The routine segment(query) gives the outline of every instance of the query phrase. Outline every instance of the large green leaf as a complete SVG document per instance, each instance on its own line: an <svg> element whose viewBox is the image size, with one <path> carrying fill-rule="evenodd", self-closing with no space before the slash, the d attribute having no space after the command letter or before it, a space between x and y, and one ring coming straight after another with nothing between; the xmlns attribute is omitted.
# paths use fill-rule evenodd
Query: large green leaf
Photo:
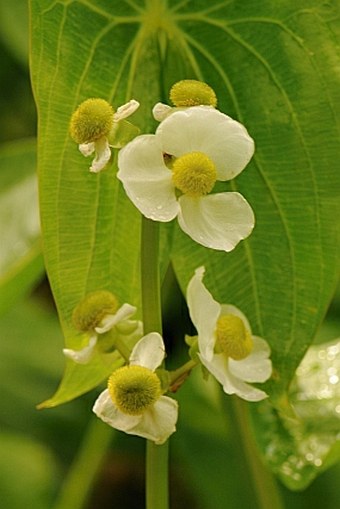
<svg viewBox="0 0 340 509"><path fill-rule="evenodd" d="M255 2L226 2L198 14L189 15L183 25L184 35L204 77L218 90L222 109L241 120L248 128L256 143L255 157L246 170L229 188L242 192L253 206L257 221L254 233L231 253L212 256L210 252L195 245L176 229L173 253L176 272L184 287L196 267L204 264L207 270L206 283L218 300L235 304L246 312L256 333L266 338L271 346L275 370L272 384L266 388L278 397L290 380L303 354L313 338L328 305L338 276L339 260L339 207L340 177L336 162L339 157L340 82L338 44L340 21L338 14L340 2L303 1Z"/></svg>
<svg viewBox="0 0 340 509"><path fill-rule="evenodd" d="M338 1L304 0L298 3L292 0L255 2L251 0L219 2L187 1L148 0L135 2L102 1L56 2L49 0L31 0L32 54L32 78L39 115L39 167L42 222L47 267L66 338L74 334L70 319L73 308L85 293L96 288L110 288L121 300L139 304L139 215L126 198L114 174L116 167L98 176L88 173L88 162L80 155L68 134L69 117L81 100L93 96L105 97L116 107L132 96L143 104L133 119L144 132L153 128L150 111L154 103L165 98L170 85L179 79L195 77L207 81L217 91L220 109L243 122L255 140L257 148L254 160L236 182L220 189L237 189L245 195L256 211L257 225L253 235L230 254L218 253L199 247L176 228L172 253L176 272L183 288L199 264L207 266L207 284L218 300L236 304L248 314L255 332L267 338L273 350L275 383L267 385L268 392L278 397L286 387L307 347L311 342L334 288L338 266L338 193L340 186L336 162L340 157L339 128L340 92L339 57L336 44L339 32Z"/></svg>
<svg viewBox="0 0 340 509"><path fill-rule="evenodd" d="M70 317L75 306L88 291L106 288L114 292L120 301L138 305L140 301L139 258L140 215L126 197L114 174L116 169L95 176L88 171L89 162L83 158L68 134L69 118L79 102L90 96L106 97L116 107L132 97L143 102L136 121L143 130L148 129L149 118L146 114L160 94L158 52L152 40L140 39L136 22L129 23L129 18L124 17L131 9L124 4L112 12L112 6L106 9L96 3L58 3L35 0L32 4L32 76L39 116L39 159L40 201L45 251L46 265L68 346L73 347L74 330ZM89 366L67 366L64 379L68 380L65 391L62 386L55 401L61 402L60 394L66 399L79 394L80 382L87 380L82 392L95 385L107 375L107 370L95 361ZM83 34L80 48L79 34Z"/></svg>
<svg viewBox="0 0 340 509"><path fill-rule="evenodd" d="M38 206L37 184L35 172L36 168L36 140L21 140L5 144L0 149L0 178L1 184L0 203L1 250L0 261L0 314L9 309L24 293L28 292L44 272L44 265L41 252L40 239L40 230Z"/></svg>

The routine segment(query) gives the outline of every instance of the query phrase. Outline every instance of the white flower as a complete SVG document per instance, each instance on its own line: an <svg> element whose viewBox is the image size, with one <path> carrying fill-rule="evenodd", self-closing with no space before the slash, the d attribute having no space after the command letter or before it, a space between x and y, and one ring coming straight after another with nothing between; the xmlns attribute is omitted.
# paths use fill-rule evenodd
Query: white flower
<svg viewBox="0 0 340 509"><path fill-rule="evenodd" d="M143 135L137 137L119 152L118 161L119 171L117 176L122 182L128 196L143 215L156 221L168 222L177 217L181 229L197 242L207 247L219 250L230 251L243 239L250 234L254 226L254 214L248 202L238 192L228 192L209 194L217 180L224 181L232 179L242 171L252 157L254 150L253 140L242 125L224 114L208 106L197 106L173 112L158 126L155 135Z"/></svg>
<svg viewBox="0 0 340 509"><path fill-rule="evenodd" d="M80 144L79 149L82 154L87 157L95 153L95 157L90 167L90 172L97 173L104 169L111 157L111 150L108 135L104 135L94 141ZM133 114L139 106L139 102L135 100L130 100L129 102L119 107L113 115L113 124L110 132L112 132L117 129L119 122Z"/></svg>
<svg viewBox="0 0 340 509"><path fill-rule="evenodd" d="M89 363L96 351L99 337L99 335L103 334L109 331L113 332L115 336L121 337L125 341L135 338L136 339L142 335L142 323L139 321L129 319L136 312L137 308L125 302L114 314L108 314L103 317L98 325L87 334L88 342L86 346L79 350L68 349L68 348L63 349L64 355L68 358L79 364L85 364ZM112 340L114 344L114 338Z"/></svg>
<svg viewBox="0 0 340 509"><path fill-rule="evenodd" d="M164 342L158 333L150 333L142 338L133 348L128 365L114 371L109 379L108 388L101 393L94 405L93 410L96 415L109 425L116 429L151 440L158 444L163 444L175 430L178 414L178 405L176 401L169 397L162 395L160 380L154 371L163 361L165 354Z"/></svg>
<svg viewBox="0 0 340 509"><path fill-rule="evenodd" d="M272 365L269 358L270 350L268 343L262 338L252 335L248 320L239 309L231 305L222 305L215 301L210 293L203 284L202 279L204 275L204 267L200 267L196 271L187 288L187 300L191 318L198 332L198 339L199 357L202 363L215 378L222 384L224 391L228 394L236 394L247 401L260 401L268 396L265 392L248 384L250 383L263 383L270 377L272 370Z"/></svg>

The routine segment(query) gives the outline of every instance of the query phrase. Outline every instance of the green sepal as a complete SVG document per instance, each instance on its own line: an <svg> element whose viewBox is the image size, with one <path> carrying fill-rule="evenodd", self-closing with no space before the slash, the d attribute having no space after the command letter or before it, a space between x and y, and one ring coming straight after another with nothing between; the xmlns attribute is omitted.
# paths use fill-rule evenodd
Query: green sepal
<svg viewBox="0 0 340 509"><path fill-rule="evenodd" d="M119 122L115 123L108 136L109 144L114 148L119 149L123 147L137 136L140 134L140 129L133 124L125 120L120 120Z"/></svg>
<svg viewBox="0 0 340 509"><path fill-rule="evenodd" d="M185 338L185 343L190 347L188 353L190 358L194 361L199 361L198 352L199 352L198 343L198 338L197 336L193 336L191 337L186 335Z"/></svg>
<svg viewBox="0 0 340 509"><path fill-rule="evenodd" d="M170 373L166 370L162 368L158 368L160 369L156 369L155 373L156 373L159 379L160 379L162 392L165 393L169 390L170 382Z"/></svg>

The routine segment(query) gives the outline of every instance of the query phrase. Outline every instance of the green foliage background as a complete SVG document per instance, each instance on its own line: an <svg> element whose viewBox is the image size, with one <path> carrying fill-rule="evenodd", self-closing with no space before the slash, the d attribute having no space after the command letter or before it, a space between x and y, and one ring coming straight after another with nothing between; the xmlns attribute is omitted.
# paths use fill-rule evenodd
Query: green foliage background
<svg viewBox="0 0 340 509"><path fill-rule="evenodd" d="M116 166L99 176L89 175L87 163L68 136L68 122L73 109L88 96L102 96L116 107L133 96L143 104L133 121L149 133L156 127L149 111L157 100L166 100L169 87L176 80L189 77L206 80L217 91L220 109L244 123L256 141L256 157L236 182L221 185L221 190L236 189L243 193L255 209L257 225L253 235L230 254L213 253L196 245L173 224L162 226L162 264L164 271L171 258L182 291L197 265L207 266L207 284L217 300L235 303L247 313L255 331L271 342L276 377L266 388L277 406L308 346L312 343L331 299L338 275L339 175L339 47L339 1L271 1L179 2L45 1L31 0L31 73L39 120L38 162L45 262L67 345L77 341L69 319L74 306L87 291L100 287L112 289L122 301L139 304L139 252L140 218L114 177ZM23 507L22 493L32 493L32 509L53 505L61 484L67 485L68 464L78 448L84 452L91 430L84 432L95 396L94 392L70 405L37 414L33 406L53 393L63 368L62 340L54 312L39 293L22 300L44 274L39 240L20 211L37 210L30 181L35 165L35 151L30 141L4 145L0 150L1 191L0 195L1 223L5 238L0 277L1 345L0 377L4 380L0 444L3 461L0 489L9 509ZM177 395L182 408L178 432L173 439L174 491L180 494L173 507L223 508L226 498L234 509L254 503L254 494L231 423L228 403L224 398L222 415L218 395L193 377ZM0 2L3 65L0 75L4 92L1 111L2 142L34 134L34 108L28 87L25 32L27 12L23 2ZM109 491L120 507L135 507L126 497L131 481L142 489L142 450L140 440L119 435L114 444L88 507L104 501ZM267 458L272 470L280 475L283 454L296 448L295 436L286 417L260 405L253 411L254 425L264 455L272 447L274 434L268 438L260 431L271 422L280 454ZM301 495L279 488L288 508L335 507L338 499L338 467L333 467ZM107 375L102 365L92 365L86 371L67 365L61 389L46 405L56 405L92 388ZM320 423L319 431L332 439L322 466L305 472L299 482L280 476L293 490L304 487L325 467L339 459L335 440L337 424L333 417ZM184 313L177 288L169 273L166 280L168 320L177 306L176 324ZM333 306L333 319L321 333L320 340L331 340L338 334L339 299ZM314 405L302 432L308 437L319 417L323 402ZM180 338L172 349L173 362L184 356ZM82 503L78 492L69 508ZM234 477L244 480L242 494ZM125 492L118 480L118 472L126 484ZM111 485L106 489L105 476L109 472ZM97 449L97 461L102 461L103 451ZM89 492L95 477L86 481ZM30 469L23 460L31 457ZM336 392L333 409L340 398Z"/></svg>

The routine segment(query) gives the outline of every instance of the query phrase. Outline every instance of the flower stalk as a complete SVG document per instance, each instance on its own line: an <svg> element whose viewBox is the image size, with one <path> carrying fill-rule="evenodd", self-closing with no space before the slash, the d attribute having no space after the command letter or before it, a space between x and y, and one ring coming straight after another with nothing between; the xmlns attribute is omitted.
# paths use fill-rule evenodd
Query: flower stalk
<svg viewBox="0 0 340 509"><path fill-rule="evenodd" d="M162 334L162 324L160 290L159 263L159 223L156 222L143 216L142 221L141 252L141 285L144 333L157 332ZM162 445L158 445L148 439L146 449L146 509L168 509L169 505L168 480L168 441Z"/></svg>

